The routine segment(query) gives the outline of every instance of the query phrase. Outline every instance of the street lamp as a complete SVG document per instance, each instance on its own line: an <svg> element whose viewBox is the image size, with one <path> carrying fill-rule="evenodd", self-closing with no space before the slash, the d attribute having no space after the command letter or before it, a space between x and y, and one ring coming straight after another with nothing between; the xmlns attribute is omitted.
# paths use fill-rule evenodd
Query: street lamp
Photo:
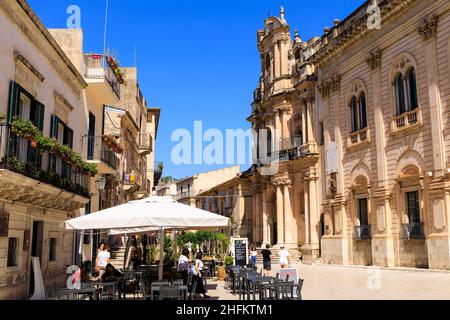
<svg viewBox="0 0 450 320"><path fill-rule="evenodd" d="M105 179L104 175L101 175L98 180L95 181L97 190L99 191L103 191L105 190L106 182L106 177Z"/></svg>

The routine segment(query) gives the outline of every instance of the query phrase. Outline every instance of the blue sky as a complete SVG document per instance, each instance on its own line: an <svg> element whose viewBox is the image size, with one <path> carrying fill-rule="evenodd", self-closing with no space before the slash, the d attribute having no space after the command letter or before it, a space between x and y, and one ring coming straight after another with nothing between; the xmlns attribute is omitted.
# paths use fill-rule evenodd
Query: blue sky
<svg viewBox="0 0 450 320"><path fill-rule="evenodd" d="M298 28L303 40L321 35L324 27L333 25L334 18L343 19L365 1L361 0L240 0L187 0L183 1L163 0L110 0L107 47L116 52L122 66L134 66L134 50L136 46L139 82L149 105L162 108L156 151L156 158L165 164L164 176L183 177L219 168L225 165L174 165L171 160L171 150L177 143L171 141L172 132L180 127L193 131L194 121L203 121L203 129L214 128L221 130L242 128L246 130L251 126L245 120L250 114L253 91L257 84L260 73L260 63L256 43L256 30L262 28L264 19L270 14L278 16L281 4L285 7L286 17L292 32ZM48 28L65 28L68 16L65 11L69 5L78 5L81 9L81 26L84 30L85 52L103 52L103 36L106 0L28 0L31 6ZM240 169L245 170L249 166L243 165Z"/></svg>

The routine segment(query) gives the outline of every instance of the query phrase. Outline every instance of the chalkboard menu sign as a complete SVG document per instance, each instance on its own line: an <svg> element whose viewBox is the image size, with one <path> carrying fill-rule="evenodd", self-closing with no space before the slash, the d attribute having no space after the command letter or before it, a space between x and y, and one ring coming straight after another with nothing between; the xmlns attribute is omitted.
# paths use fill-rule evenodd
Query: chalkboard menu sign
<svg viewBox="0 0 450 320"><path fill-rule="evenodd" d="M235 265L244 267L247 265L248 261L248 240L246 239L234 239L234 253Z"/></svg>

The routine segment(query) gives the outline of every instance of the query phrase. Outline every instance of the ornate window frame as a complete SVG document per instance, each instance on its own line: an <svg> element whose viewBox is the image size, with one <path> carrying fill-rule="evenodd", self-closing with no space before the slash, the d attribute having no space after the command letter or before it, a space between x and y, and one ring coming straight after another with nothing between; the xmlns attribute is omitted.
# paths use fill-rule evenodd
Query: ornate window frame
<svg viewBox="0 0 450 320"><path fill-rule="evenodd" d="M421 99L420 95L417 75L418 71L418 66L416 60L410 53L404 52L395 58L390 70L391 88L391 97L390 97L392 108L392 134L415 132L423 126L422 118L422 114ZM416 96L418 105L415 109L409 110L409 99L410 101L409 93L410 93L408 76L411 69L414 69L416 81ZM399 76L402 78L403 82L404 90L405 112L400 114L397 98L397 87L396 82Z"/></svg>
<svg viewBox="0 0 450 320"><path fill-rule="evenodd" d="M359 79L354 79L351 83L347 91L346 96L347 105L346 110L347 117L348 137L347 148L351 149L355 147L362 147L369 143L370 143L370 132L367 111L369 110L368 105L368 99L367 88L363 80ZM366 124L365 128L360 128L362 125L361 121L360 108L361 98L363 94L365 98L366 118ZM356 131L353 130L352 120L353 120L352 106L351 106L353 99L356 99L357 118L358 127Z"/></svg>

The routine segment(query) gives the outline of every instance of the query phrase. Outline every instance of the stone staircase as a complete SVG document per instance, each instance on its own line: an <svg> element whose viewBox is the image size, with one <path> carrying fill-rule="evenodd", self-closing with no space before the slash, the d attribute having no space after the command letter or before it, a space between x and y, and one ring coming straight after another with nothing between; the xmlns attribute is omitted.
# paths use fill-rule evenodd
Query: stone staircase
<svg viewBox="0 0 450 320"><path fill-rule="evenodd" d="M301 261L302 254L299 249L288 249L289 255L289 259L291 263L297 263ZM278 263L279 261L279 255L280 249L276 248L270 248L269 250L271 251L272 255L272 263ZM262 264L263 260L261 253L262 249L264 248L258 248L257 250L258 252L257 264Z"/></svg>
<svg viewBox="0 0 450 320"><path fill-rule="evenodd" d="M114 250L111 250L111 255L110 262L114 267L118 269L122 269L124 265L125 254L126 252L126 247L124 246L122 246Z"/></svg>

